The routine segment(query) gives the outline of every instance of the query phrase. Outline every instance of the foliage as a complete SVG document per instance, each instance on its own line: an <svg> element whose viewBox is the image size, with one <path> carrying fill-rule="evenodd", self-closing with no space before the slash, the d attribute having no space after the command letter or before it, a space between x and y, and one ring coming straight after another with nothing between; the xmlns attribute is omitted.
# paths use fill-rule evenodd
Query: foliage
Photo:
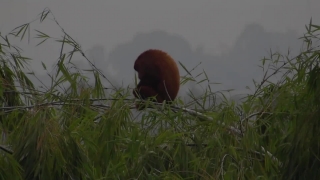
<svg viewBox="0 0 320 180"><path fill-rule="evenodd" d="M320 54L318 42L320 27L310 22L302 39L305 44L302 52L293 58L272 52L270 57L262 60L264 78L259 82L255 82L254 93L247 95L239 104L228 99L223 92L213 92L210 87L211 83L204 72L196 77L205 77L197 83L207 85L203 96L199 97L189 94L194 100L186 105L180 98L172 106L147 102L152 107L140 112L140 117L135 117L134 102L130 88L116 88L103 73L96 68L86 56L80 46L59 24L49 9L45 9L37 18L40 23L47 21L53 22L61 29L62 39L53 37L39 30L35 30L40 41L37 45L54 41L61 44L60 54L53 73L48 73L51 80L51 87L40 88L35 86L29 77L35 74L26 72L27 64L33 59L24 56L19 48L11 43L12 39L17 38L21 40L30 35L32 21L16 28L6 36L1 34L0 47L0 100L2 105L0 109L0 129L2 136L0 150L0 179L7 179L315 179L320 176L320 121L320 73L319 60ZM81 55L92 67L91 73L95 84L90 86L87 76L71 62L76 54ZM189 81L197 81L190 70L180 63L186 72L181 81L182 85ZM269 80L276 75L282 77L274 82ZM223 99L222 103L215 103L218 97ZM111 90L107 94L106 87ZM46 65L42 63L44 70Z"/></svg>

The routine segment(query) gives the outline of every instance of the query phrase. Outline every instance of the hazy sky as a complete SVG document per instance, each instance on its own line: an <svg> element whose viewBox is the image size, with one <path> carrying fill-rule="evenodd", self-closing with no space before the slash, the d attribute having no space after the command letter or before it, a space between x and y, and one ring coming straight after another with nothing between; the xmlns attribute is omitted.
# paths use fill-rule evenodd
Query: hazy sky
<svg viewBox="0 0 320 180"><path fill-rule="evenodd" d="M243 34L247 25L254 23L261 25L264 28L263 33L282 33L293 32L297 33L297 39L305 30L304 25L308 23L311 17L315 23L320 24L320 0L314 0L196 0L162 0L157 2L148 0L132 0L128 1L118 0L96 0L92 1L78 0L0 0L0 32L6 33L15 27L32 20L46 7L50 8L61 25L69 34L81 44L84 50L91 49L98 44L104 48L105 58L101 61L107 61L109 53L113 51L115 47L130 42L134 38L137 33L148 33L155 30L161 30L173 35L176 35L186 40L194 50L198 47L203 47L204 53L214 56L236 52L234 48L239 37ZM47 44L42 48L35 50L23 45L22 48L26 49L27 56L46 62L50 62L56 59L60 48L53 49L54 45ZM50 25L39 25L39 29L49 34L56 35L60 33L51 21ZM35 71L40 68L42 64L38 63L32 67ZM226 69L226 71L234 72L230 59L230 69ZM128 65L133 67L133 60L137 57L132 57L132 62ZM235 77L230 76L230 81L236 81ZM271 46L277 47L278 43ZM268 49L263 50L267 53ZM35 40L32 44L36 44ZM258 57L266 55L262 54Z"/></svg>
<svg viewBox="0 0 320 180"><path fill-rule="evenodd" d="M204 45L206 50L218 52L221 44L232 45L243 29L246 24L254 22L262 24L267 31L283 32L289 29L297 30L303 32L304 26L312 16L315 22L320 22L320 13L318 9L320 6L320 1L316 0L212 0L163 0L159 1L141 0L124 1L118 0L99 1L61 0L1 0L0 13L0 31L6 30L31 20L47 6L51 9L62 26L76 38L87 48L95 44L107 45L108 49L121 42L131 39L136 32L145 32L156 29L164 30L170 33L175 33L181 35L190 42L193 46Z"/></svg>

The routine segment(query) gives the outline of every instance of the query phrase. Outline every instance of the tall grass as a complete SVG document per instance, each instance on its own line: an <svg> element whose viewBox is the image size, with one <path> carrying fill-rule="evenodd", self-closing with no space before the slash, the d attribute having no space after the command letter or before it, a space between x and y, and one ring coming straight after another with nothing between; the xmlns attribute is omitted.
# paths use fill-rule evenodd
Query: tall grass
<svg viewBox="0 0 320 180"><path fill-rule="evenodd" d="M320 27L310 22L306 27L306 32L301 40L304 45L301 53L291 58L287 55L272 53L269 58L261 60L264 77L260 82L255 82L255 92L247 95L240 104L227 99L222 92L212 92L208 84L204 95L199 98L190 95L194 100L186 105L180 98L176 100L173 105L150 103L151 108L141 111L138 120L134 108L134 100L131 95L132 90L128 88L117 88L111 82L86 56L80 45L62 28L49 9L45 9L36 20L18 27L6 35L1 34L0 45L0 77L0 130L2 135L0 149L0 179L7 179L317 179L320 175L320 107L320 75L319 60L320 54L318 42ZM33 74L25 71L29 61L34 61L22 54L20 48L10 42L16 39L30 39L30 32L34 32L39 42L37 46L47 43L60 43L61 49L54 71L48 74L51 80L51 87L36 88L30 78ZM61 38L52 37L44 32L31 28L31 23L48 21L54 23L61 31ZM92 67L90 72L95 84L88 83L88 78L72 63L74 55L81 55ZM182 87L187 81L193 80L191 71L181 64L187 75L183 76L181 82ZM204 71L203 78L199 83L208 83L208 79ZM272 83L269 79L276 75L279 76L278 81ZM215 103L216 98L224 99L221 103ZM46 65L42 63L43 68L47 69Z"/></svg>

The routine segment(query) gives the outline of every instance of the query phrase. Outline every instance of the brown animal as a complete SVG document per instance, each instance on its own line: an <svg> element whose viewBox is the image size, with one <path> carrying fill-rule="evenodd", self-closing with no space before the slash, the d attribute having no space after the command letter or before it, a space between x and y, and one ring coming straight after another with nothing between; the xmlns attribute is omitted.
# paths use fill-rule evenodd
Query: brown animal
<svg viewBox="0 0 320 180"><path fill-rule="evenodd" d="M169 102L173 101L176 97L178 93L180 85L180 76L178 68L176 62L166 52L159 50L151 49L146 51L139 55L134 64L134 68L138 73L138 77L140 81L136 88L133 91L134 96L145 100L148 98L155 96L156 102L161 103L165 100ZM137 105L139 109L145 108L144 107Z"/></svg>

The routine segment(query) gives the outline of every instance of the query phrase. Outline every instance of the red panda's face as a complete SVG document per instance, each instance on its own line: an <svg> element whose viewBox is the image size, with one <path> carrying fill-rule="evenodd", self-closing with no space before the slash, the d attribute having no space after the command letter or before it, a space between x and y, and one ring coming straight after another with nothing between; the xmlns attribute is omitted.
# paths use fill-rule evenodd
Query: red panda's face
<svg viewBox="0 0 320 180"><path fill-rule="evenodd" d="M138 72L138 78L141 79L145 76L144 75L142 72Z"/></svg>
<svg viewBox="0 0 320 180"><path fill-rule="evenodd" d="M139 63L135 63L134 68L135 70L138 74L138 78L140 79L145 75L143 74L144 70L140 68L142 67L137 64Z"/></svg>

